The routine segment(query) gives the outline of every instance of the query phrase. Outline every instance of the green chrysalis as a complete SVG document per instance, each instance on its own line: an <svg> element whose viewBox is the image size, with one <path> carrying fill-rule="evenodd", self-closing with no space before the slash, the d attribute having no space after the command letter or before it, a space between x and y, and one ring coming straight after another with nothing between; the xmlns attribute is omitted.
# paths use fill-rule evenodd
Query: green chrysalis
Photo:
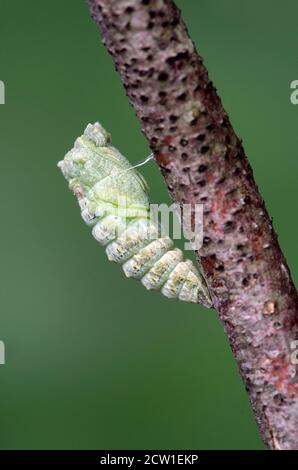
<svg viewBox="0 0 298 470"><path fill-rule="evenodd" d="M147 185L140 173L132 168L128 160L116 149L111 144L111 137L99 123L87 126L83 135L77 139L72 150L67 153L64 159L58 164L78 200L84 221L93 227L92 232L94 238L104 246L109 260L120 263L126 276L141 280L142 284L148 289L158 289L167 297L189 302L200 303L207 307L211 307L212 303L206 283L201 273L190 260L184 260L182 250L175 248L172 239L162 234L162 228L151 218Z"/></svg>

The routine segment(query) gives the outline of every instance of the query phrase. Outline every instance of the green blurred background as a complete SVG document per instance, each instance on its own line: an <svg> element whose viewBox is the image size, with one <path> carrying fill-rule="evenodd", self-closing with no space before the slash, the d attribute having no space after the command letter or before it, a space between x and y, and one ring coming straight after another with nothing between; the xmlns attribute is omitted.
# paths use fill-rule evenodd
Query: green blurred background
<svg viewBox="0 0 298 470"><path fill-rule="evenodd" d="M114 142L133 163L148 155L149 150L110 57L101 44L98 31L83 0L20 1L0 0L0 78L6 84L6 104L0 106L1 203L1 298L0 337L6 344L6 365L0 366L0 449L263 449L247 397L225 335L214 311L165 299L159 294L146 291L139 283L126 280L119 266L109 263L80 217L78 207L56 165L88 122L99 120L112 132ZM183 16L216 85L238 133L242 138L295 279L298 273L296 198L297 194L297 127L298 107L290 103L290 82L298 78L297 55L298 1L242 0L179 0ZM143 169L155 202L168 201L166 189L156 166L152 162Z"/></svg>

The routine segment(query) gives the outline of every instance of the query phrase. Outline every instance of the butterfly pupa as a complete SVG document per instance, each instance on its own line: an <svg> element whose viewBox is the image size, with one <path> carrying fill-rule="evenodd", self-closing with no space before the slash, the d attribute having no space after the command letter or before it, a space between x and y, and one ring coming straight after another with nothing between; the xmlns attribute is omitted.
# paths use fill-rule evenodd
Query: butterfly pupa
<svg viewBox="0 0 298 470"><path fill-rule="evenodd" d="M161 227L150 217L150 207L147 184L142 176L117 149L112 146L110 134L98 123L86 127L83 135L76 139L74 146L58 164L71 189L77 197L80 207L83 220L92 227L93 237L104 246L109 260L121 264L125 275L140 280L146 288L159 290L167 297L187 302L200 303L207 307L211 307L212 303L206 282L201 272L195 266L191 260L185 260L182 251L175 247L170 237L163 235Z"/></svg>

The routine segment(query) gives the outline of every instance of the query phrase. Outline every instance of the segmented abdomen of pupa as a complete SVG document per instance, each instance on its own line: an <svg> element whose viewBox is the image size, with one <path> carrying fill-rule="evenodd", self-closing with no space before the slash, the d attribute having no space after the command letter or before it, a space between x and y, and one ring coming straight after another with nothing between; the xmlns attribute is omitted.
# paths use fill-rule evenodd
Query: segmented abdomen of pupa
<svg viewBox="0 0 298 470"><path fill-rule="evenodd" d="M212 305L208 289L203 276L190 260L185 260L182 251L174 246L173 241L167 236L163 236L161 227L151 218L149 207L149 200L145 181L135 169L131 169L131 165L111 144L110 136L99 123L88 125L83 135L77 139L73 148L59 165L71 188L77 197L81 208L81 213L84 220L88 225L92 225L92 233L95 239L104 246L109 260L121 264L125 275L140 280L147 289L160 290L166 297L173 298L188 302L200 303L208 307Z"/></svg>

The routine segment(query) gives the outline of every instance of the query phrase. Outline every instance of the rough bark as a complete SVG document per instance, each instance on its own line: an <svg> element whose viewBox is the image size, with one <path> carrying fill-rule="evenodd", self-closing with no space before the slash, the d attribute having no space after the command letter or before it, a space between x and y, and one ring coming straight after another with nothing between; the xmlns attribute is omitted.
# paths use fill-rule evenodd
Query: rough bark
<svg viewBox="0 0 298 470"><path fill-rule="evenodd" d="M293 363L293 342L298 339L298 298L288 267L281 251L269 216L254 180L252 171L241 142L235 133L203 63L192 42L178 10L172 0L88 0L91 13L101 29L105 44L112 56L131 103L142 124L142 129L150 144L173 199L176 203L204 204L204 244L199 253L214 303L229 339L250 399L264 442L269 449L298 449L298 384L297 367Z"/></svg>

